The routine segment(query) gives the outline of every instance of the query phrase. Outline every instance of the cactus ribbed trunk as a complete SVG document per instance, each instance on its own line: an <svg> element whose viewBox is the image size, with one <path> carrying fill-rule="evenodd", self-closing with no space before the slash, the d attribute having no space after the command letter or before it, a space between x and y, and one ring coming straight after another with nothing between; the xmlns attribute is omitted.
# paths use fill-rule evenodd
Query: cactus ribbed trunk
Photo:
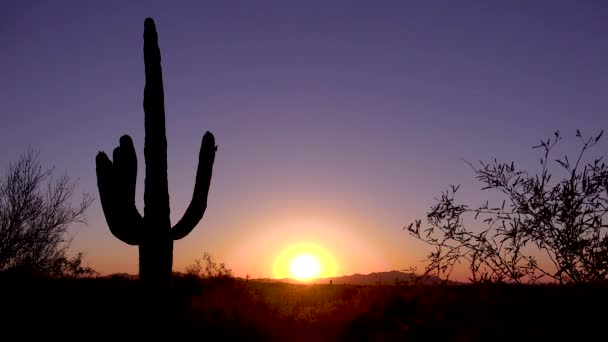
<svg viewBox="0 0 608 342"><path fill-rule="evenodd" d="M167 172L167 142L165 128L165 112L160 49L155 24L151 18L147 18L144 23L144 43L145 83L143 104L145 115L145 138L144 153L146 169L144 196L144 217L140 215L136 207L134 198L136 189L137 159L132 139L127 135L121 137L119 146L113 150L113 161L103 152L99 152L96 159L97 180L102 207L111 233L125 243L139 246L140 263L139 270L139 278L146 288L151 289L167 288L170 282L173 256L173 241L187 236L201 220L207 207L207 200L217 146L213 135L207 131L202 140L194 190L191 201L184 215L176 225L171 228Z"/></svg>
<svg viewBox="0 0 608 342"><path fill-rule="evenodd" d="M172 266L173 241L170 237L171 224L169 218L170 213L167 174L167 145L165 123L164 92L162 76L161 58L156 29L152 19L146 19L144 25L144 47L145 81L143 109L145 114L145 139L144 152L146 171L144 197L144 224L147 228L143 233L142 240L140 244L140 277L144 283L168 287Z"/></svg>
<svg viewBox="0 0 608 342"><path fill-rule="evenodd" d="M173 253L173 240L166 235L164 236L159 234L158 236L152 236L143 239L139 246L139 276L142 282L148 286L159 287L163 288L168 286L170 282L170 277L172 269Z"/></svg>

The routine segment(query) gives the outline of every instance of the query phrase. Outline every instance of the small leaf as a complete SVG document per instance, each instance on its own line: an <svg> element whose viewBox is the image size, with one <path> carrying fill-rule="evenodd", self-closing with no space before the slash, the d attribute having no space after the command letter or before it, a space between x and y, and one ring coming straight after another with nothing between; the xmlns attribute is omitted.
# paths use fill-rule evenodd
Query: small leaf
<svg viewBox="0 0 608 342"><path fill-rule="evenodd" d="M595 142L596 142L600 139L603 134L603 130L601 130L601 131L597 137L595 138Z"/></svg>

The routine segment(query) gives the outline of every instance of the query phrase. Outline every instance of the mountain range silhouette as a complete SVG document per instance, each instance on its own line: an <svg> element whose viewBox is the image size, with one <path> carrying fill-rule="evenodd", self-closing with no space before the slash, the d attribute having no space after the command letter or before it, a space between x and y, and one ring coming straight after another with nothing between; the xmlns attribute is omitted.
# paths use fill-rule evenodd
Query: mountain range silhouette
<svg viewBox="0 0 608 342"><path fill-rule="evenodd" d="M276 279L274 281L304 284L329 284L330 282L335 285L385 285L408 284L413 284L419 276L413 273L409 273L395 270L379 272L374 272L367 274L362 274L358 273L334 277L319 278L311 280L302 281L290 278ZM445 281L435 276L427 276L419 282L423 285L435 285L443 283ZM464 283L453 281L447 281L447 285L459 285Z"/></svg>

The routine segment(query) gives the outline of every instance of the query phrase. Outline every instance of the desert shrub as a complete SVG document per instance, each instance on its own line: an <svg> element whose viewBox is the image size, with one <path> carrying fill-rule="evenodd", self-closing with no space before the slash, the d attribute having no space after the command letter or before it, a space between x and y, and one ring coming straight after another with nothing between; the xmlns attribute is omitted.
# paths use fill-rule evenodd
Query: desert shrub
<svg viewBox="0 0 608 342"><path fill-rule="evenodd" d="M186 266L186 274L199 277L205 279L211 279L232 278L232 271L222 262L218 264L208 252L204 252L202 258L195 260L193 264Z"/></svg>
<svg viewBox="0 0 608 342"><path fill-rule="evenodd" d="M59 267L59 271L56 276L70 279L87 278L94 277L100 275L92 268L83 264L84 254L83 252L78 252L77 254L71 257L65 257L59 260L60 265Z"/></svg>
<svg viewBox="0 0 608 342"><path fill-rule="evenodd" d="M472 282L536 282L542 277L547 277L561 283L605 282L608 275L608 227L604 217L608 211L608 168L600 156L591 159L585 154L600 141L602 134L585 139L577 129L577 136L582 145L579 154L570 159L566 156L552 160L552 152L561 138L560 132L555 132L554 136L533 147L541 151L540 172L529 172L518 168L514 162L480 162L478 166L469 163L484 190L493 190L505 198L500 205L490 205L487 201L480 206L474 207L456 202L455 196L460 186L452 186L444 192L426 216L428 227L423 229L421 220L417 220L404 228L413 236L434 247L428 258L425 274L435 274L448 278L455 264L463 261L469 264ZM550 165L555 166L565 172L550 172ZM540 263L538 257L546 258L549 263ZM481 230L471 229L475 225L482 226Z"/></svg>
<svg viewBox="0 0 608 342"><path fill-rule="evenodd" d="M36 152L28 149L15 164L10 164L5 175L0 181L0 272L31 275L80 277L93 274L92 269L82 266L83 253L72 257L68 256L69 239L67 231L71 224L85 221L85 212L93 200L85 193L77 206L72 206L72 197L76 184L66 175L55 178L52 169L43 168Z"/></svg>

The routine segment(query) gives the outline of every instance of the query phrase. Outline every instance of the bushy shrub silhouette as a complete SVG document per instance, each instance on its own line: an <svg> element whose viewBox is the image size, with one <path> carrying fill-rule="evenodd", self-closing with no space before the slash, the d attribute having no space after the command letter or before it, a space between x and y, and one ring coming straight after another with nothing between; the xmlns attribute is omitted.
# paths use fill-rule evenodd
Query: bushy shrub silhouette
<svg viewBox="0 0 608 342"><path fill-rule="evenodd" d="M208 131L204 134L199 155L199 162L192 200L181 220L171 228L167 174L167 142L165 132L165 119L164 96L160 52L155 24L151 18L147 18L144 23L144 58L146 79L143 104L145 115L145 142L144 153L146 169L144 200L145 205L143 218L139 213L134 202L137 168L137 161L132 139L127 135L120 137L120 145L113 150L113 161L103 152L99 152L96 158L97 181L101 202L107 223L113 235L127 244L139 246L139 276L142 283L149 287L167 287L171 276L173 257L173 241L180 239L189 234L202 218L207 206L207 199L217 147L213 135Z"/></svg>
<svg viewBox="0 0 608 342"><path fill-rule="evenodd" d="M93 270L82 265L83 253L71 257L68 255L69 239L67 231L71 224L85 221L85 212L93 200L86 193L78 206L73 207L71 203L75 185L66 174L55 179L52 170L43 168L36 152L28 149L16 163L10 165L4 178L0 182L0 271L29 276L60 277L82 277L94 274Z"/></svg>
<svg viewBox="0 0 608 342"><path fill-rule="evenodd" d="M540 173L535 173L519 170L513 162L480 162L479 168L469 163L484 189L495 190L506 197L501 204L494 206L487 202L477 208L455 202L455 195L460 186L453 186L443 194L427 215L428 228L421 229L421 220L417 220L405 228L415 237L435 247L429 257L426 272L448 277L456 263L463 261L468 263L471 273L471 280L475 282L536 282L542 277L547 277L561 283L588 283L606 282L608 275L608 226L604 220L608 210L608 166L602 161L602 157L589 158L584 154L601 140L602 133L585 139L577 129L576 137L583 143L580 153L571 160L567 156L553 160L563 171L561 180L549 171L553 150L562 135L556 131L554 136L534 147L542 150ZM471 215L474 223L481 221L484 228L477 232L471 229L465 215ZM549 261L542 264L537 260L540 255Z"/></svg>
<svg viewBox="0 0 608 342"><path fill-rule="evenodd" d="M228 268L224 262L217 263L209 253L204 252L202 257L199 259L195 259L194 263L186 267L186 274L188 275L197 277L205 279L211 279L232 278L232 270Z"/></svg>

